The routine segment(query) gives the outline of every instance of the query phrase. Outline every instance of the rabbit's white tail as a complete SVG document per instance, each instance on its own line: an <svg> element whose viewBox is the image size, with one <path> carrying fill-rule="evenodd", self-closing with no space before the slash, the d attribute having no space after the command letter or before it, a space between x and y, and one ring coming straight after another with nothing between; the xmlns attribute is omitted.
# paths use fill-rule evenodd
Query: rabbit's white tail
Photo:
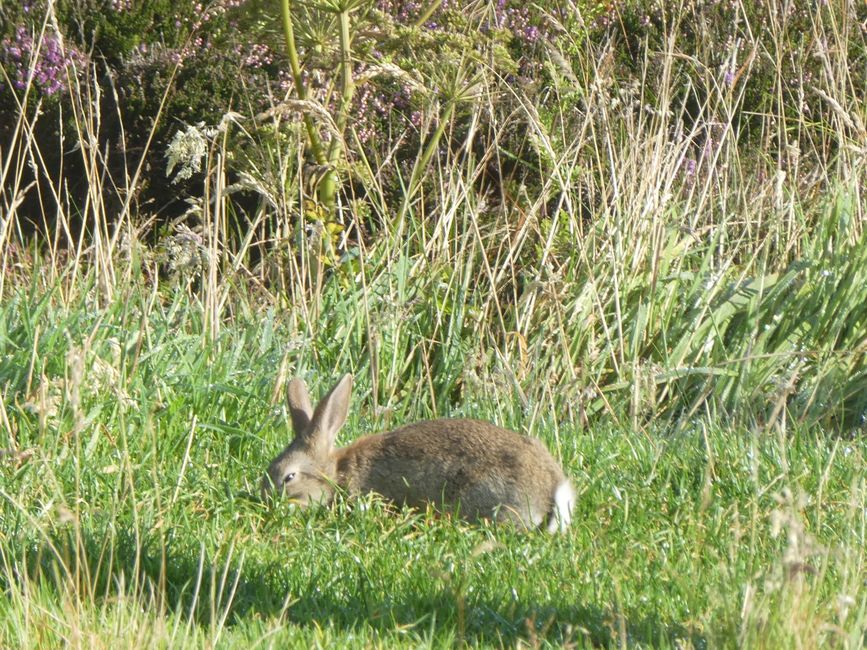
<svg viewBox="0 0 867 650"><path fill-rule="evenodd" d="M566 530L571 522L572 509L574 508L576 497L574 489L568 480L564 480L556 489L554 495L554 506L550 515L547 528L548 532L562 532Z"/></svg>

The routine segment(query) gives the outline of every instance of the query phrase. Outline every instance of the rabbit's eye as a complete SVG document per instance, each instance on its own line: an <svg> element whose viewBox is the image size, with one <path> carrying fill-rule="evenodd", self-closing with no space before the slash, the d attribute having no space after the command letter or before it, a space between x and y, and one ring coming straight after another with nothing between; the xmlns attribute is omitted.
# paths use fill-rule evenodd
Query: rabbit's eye
<svg viewBox="0 0 867 650"><path fill-rule="evenodd" d="M283 481L284 484L291 482L294 478L295 477L295 473L294 472L290 472L284 476Z"/></svg>

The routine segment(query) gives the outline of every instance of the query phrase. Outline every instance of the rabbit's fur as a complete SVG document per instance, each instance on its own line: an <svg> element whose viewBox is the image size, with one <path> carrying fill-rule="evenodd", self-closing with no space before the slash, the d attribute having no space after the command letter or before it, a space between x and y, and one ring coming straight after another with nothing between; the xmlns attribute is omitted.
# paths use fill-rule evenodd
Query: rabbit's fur
<svg viewBox="0 0 867 650"><path fill-rule="evenodd" d="M301 503L330 502L336 487L354 494L375 492L396 503L420 508L429 503L444 511L455 512L468 520L487 519L511 521L528 528L544 525L551 532L564 529L569 525L575 498L574 491L559 465L540 441L496 426L488 422L466 419L441 419L410 424L387 433L366 436L343 448L334 448L335 436L347 417L352 379L346 374L313 410L305 383L300 379L291 380L287 393L295 437L289 446L272 461L262 482L262 492L264 499L276 492Z"/></svg>

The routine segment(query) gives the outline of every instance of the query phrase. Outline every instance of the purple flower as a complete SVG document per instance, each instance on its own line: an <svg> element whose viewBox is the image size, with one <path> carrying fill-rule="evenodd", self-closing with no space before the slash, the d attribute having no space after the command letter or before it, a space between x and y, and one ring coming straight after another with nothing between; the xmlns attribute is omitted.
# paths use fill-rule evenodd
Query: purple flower
<svg viewBox="0 0 867 650"><path fill-rule="evenodd" d="M498 29L510 32L517 40L527 44L532 44L547 36L545 28L539 26L537 17L523 0L496 0L492 10L492 16L483 27L483 30ZM417 18L420 13L428 4L417 0L378 0L376 5L379 10L392 16L400 23L408 23ZM442 29L445 23L443 19L444 14L451 9L460 10L459 3L443 0L439 8L425 24L425 28L434 31Z"/></svg>
<svg viewBox="0 0 867 650"><path fill-rule="evenodd" d="M22 25L17 27L13 41L8 38L0 43L0 56L10 64L14 71L14 86L21 91L30 83L35 84L45 95L49 96L65 91L67 75L83 68L86 63L86 57L74 47L65 48L59 36L49 33L44 36L40 48L34 41L26 27Z"/></svg>
<svg viewBox="0 0 867 650"><path fill-rule="evenodd" d="M687 177L690 177L694 175L696 170L697 162L694 158L690 158L685 161L685 167L684 172Z"/></svg>

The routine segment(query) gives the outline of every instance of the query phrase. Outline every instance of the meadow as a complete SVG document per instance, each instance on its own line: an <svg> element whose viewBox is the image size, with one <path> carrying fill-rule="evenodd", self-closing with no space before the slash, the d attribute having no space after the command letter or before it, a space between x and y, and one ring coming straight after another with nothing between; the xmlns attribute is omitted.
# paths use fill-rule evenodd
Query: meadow
<svg viewBox="0 0 867 650"><path fill-rule="evenodd" d="M867 103L867 4L578 2L219 1L92 4L67 0L0 5L0 442L0 648L388 647L863 648L867 639ZM479 417L544 440L573 481L578 497L572 528L558 536L396 508L371 496L306 510L259 501L259 482L270 459L290 440L284 394L288 380L301 375L318 396L346 371L356 376L350 415L339 442L434 415Z"/></svg>

